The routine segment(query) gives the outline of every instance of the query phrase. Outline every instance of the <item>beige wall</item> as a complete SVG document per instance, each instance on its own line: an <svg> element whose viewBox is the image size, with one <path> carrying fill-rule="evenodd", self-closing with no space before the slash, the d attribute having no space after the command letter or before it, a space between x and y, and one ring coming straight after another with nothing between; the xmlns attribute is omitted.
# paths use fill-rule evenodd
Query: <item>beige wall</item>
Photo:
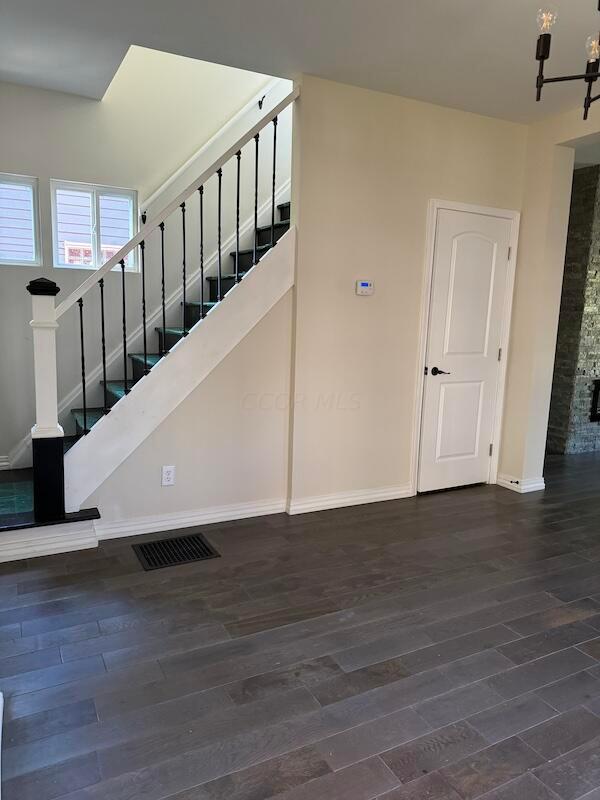
<svg viewBox="0 0 600 800"><path fill-rule="evenodd" d="M411 457L418 412L415 408L420 321L424 284L427 208L432 197L522 211L500 470L522 480L541 476L564 255L573 151L556 145L577 128L558 118L548 128L507 123L305 76L295 112L292 212L299 229L295 295L265 321L266 336L259 341L253 333L203 387L91 498L110 519L140 517L153 508L157 514L287 498L293 510L374 496L377 492L400 495L414 491ZM186 477L196 471L204 480L204 465L195 444L208 436L201 412L209 408L222 432L232 411L257 394L224 437L209 437L205 463L214 462L218 479L209 476L200 489ZM158 486L160 464L177 464L179 488L144 492L143 508L130 486ZM372 298L356 298L353 282L360 277L376 281ZM247 480L224 485L221 479L230 469ZM281 410L289 405L289 444ZM280 331L286 331L282 347L271 358ZM291 359L287 355L289 326L292 338ZM240 384L234 377L239 369L246 376ZM247 425L260 431L258 438L246 429Z"/></svg>
<svg viewBox="0 0 600 800"><path fill-rule="evenodd" d="M295 383L296 407L293 430L292 505L316 496L387 489L407 492L411 481L411 447L414 428L420 307L422 301L428 201L435 198L521 210L527 139L527 127L313 78L304 78L296 123L299 148L293 207L298 214L297 304ZM375 280L375 295L367 299L354 296L354 281L361 277Z"/></svg>
<svg viewBox="0 0 600 800"><path fill-rule="evenodd" d="M427 209L429 199L436 198L522 211L500 470L523 480L541 476L564 254L573 154L571 148L557 146L582 133L572 115L526 127L305 76L295 116L293 211L298 228L296 296L283 300L191 398L145 442L92 498L107 520L286 498L300 506L314 498L387 490L400 494L411 491L411 448L416 424L415 393L418 377L419 314L423 300ZM159 490L160 465L174 463L179 473L176 487ZM358 277L375 280L375 296L357 299L353 284Z"/></svg>
<svg viewBox="0 0 600 800"><path fill-rule="evenodd" d="M11 345L0 348L0 463L24 438L34 421L32 340L30 327L31 300L24 286L40 274L57 282L61 289L58 299L63 299L89 276L89 270L53 269L49 178L56 178L138 189L141 201L155 190L270 80L265 76L133 46L126 56L103 100L99 102L68 94L0 83L0 172L34 175L40 179L40 203L43 255L43 268L0 266L0 340ZM73 311L63 318L58 336L59 397L63 397L79 385L79 346L77 314ZM120 276L116 273L106 277L106 300L109 351L119 343ZM99 363L98 322L98 297L91 293L86 302L86 325L91 330L87 350L88 369ZM140 325L140 274L127 276L128 318L131 324ZM158 271L149 266L148 307L155 310L158 293ZM88 397L93 405L101 398L96 380ZM178 263L167 277L178 282L180 270ZM21 455L16 467L27 464L27 454Z"/></svg>

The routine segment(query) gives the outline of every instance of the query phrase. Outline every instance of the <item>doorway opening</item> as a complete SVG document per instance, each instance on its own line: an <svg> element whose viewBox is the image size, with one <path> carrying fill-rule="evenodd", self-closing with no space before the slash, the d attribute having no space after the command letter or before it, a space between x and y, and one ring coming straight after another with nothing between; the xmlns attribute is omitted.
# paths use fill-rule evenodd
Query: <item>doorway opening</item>
<svg viewBox="0 0 600 800"><path fill-rule="evenodd" d="M600 142L589 142L576 148L576 156L559 318L546 448L546 465L552 464L555 470L577 467L585 468L585 464L600 459Z"/></svg>

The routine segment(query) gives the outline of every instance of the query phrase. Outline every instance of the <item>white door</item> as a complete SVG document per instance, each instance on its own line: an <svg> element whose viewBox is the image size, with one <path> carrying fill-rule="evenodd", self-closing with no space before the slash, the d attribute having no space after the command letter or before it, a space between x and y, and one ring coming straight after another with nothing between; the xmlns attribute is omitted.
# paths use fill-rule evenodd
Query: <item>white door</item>
<svg viewBox="0 0 600 800"><path fill-rule="evenodd" d="M499 357L506 297L512 223L510 219L465 211L438 209L436 226L423 404L418 490L429 491L484 482L489 480L500 368Z"/></svg>

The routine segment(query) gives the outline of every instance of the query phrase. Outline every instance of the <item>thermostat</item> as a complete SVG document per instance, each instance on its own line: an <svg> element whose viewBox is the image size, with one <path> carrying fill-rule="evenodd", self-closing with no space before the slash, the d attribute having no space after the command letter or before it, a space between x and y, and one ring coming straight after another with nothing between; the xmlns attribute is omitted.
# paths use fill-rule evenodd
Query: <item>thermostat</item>
<svg viewBox="0 0 600 800"><path fill-rule="evenodd" d="M373 281L369 280L361 280L356 280L356 294L359 296L368 296L373 295L374 291L374 286Z"/></svg>

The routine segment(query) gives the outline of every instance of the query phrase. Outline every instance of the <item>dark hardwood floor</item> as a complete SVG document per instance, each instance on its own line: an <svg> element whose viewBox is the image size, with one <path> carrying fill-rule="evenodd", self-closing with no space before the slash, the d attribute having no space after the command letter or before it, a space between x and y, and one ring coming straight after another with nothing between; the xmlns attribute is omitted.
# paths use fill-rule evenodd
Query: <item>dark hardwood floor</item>
<svg viewBox="0 0 600 800"><path fill-rule="evenodd" d="M3 800L334 800L576 800L600 799L600 456L581 456L549 461L546 492L521 496L492 486L288 518L284 515L204 527L202 531L223 556L218 560L144 573L127 540L109 541L97 550L0 565L0 687L6 698L3 749Z"/></svg>

